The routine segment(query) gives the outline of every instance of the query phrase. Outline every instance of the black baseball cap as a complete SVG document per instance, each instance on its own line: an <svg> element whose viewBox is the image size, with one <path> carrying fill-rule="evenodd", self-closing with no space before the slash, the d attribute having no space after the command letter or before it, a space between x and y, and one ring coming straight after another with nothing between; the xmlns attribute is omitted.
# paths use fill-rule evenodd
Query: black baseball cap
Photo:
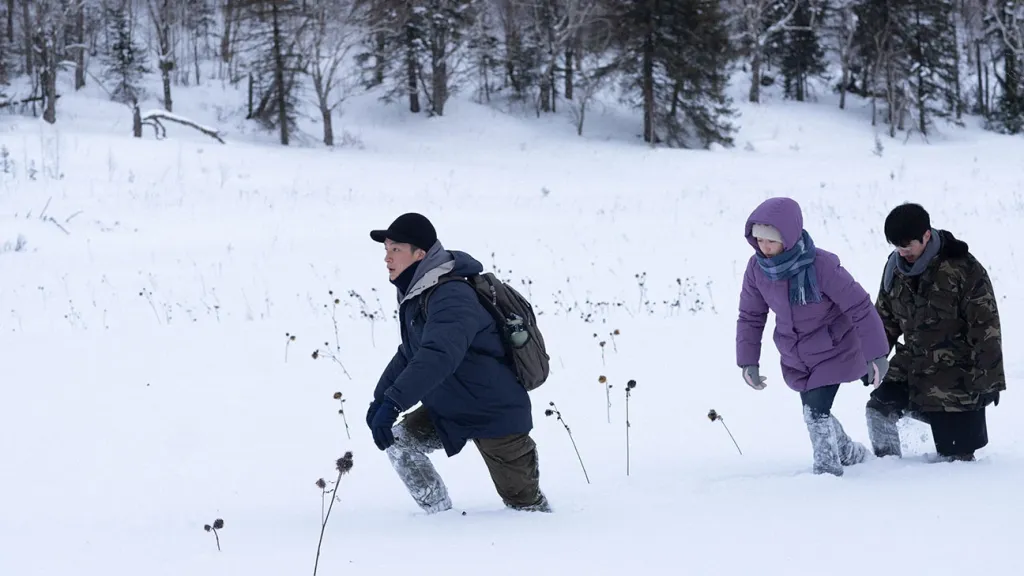
<svg viewBox="0 0 1024 576"><path fill-rule="evenodd" d="M436 231L429 219L419 213L406 213L395 219L386 230L371 230L370 235L371 239L382 244L387 238L394 242L407 243L424 250L429 250L437 240Z"/></svg>

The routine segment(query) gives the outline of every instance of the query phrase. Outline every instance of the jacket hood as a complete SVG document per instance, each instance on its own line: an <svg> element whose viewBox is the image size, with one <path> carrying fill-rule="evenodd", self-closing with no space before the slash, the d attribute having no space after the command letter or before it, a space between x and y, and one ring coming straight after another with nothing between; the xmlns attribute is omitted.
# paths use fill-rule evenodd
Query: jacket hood
<svg viewBox="0 0 1024 576"><path fill-rule="evenodd" d="M428 288L436 284L441 277L448 274L454 274L460 276L465 276L482 273L483 269L482 264L468 253L453 250L449 251L445 249L438 239L428 251L426 256L421 262L409 285L408 293L402 294L399 290L398 297L399 304L421 293Z"/></svg>
<svg viewBox="0 0 1024 576"><path fill-rule="evenodd" d="M750 245L759 252L757 240L752 233L753 224L765 224L775 227L781 234L785 251L791 248L800 240L803 230L802 210L796 201L786 197L776 197L764 201L752 212L746 221L744 235Z"/></svg>
<svg viewBox="0 0 1024 576"><path fill-rule="evenodd" d="M969 245L965 242L956 238L951 232L944 230L937 230L942 242L942 246L940 250L940 256L948 258L962 258L967 256L969 252Z"/></svg>

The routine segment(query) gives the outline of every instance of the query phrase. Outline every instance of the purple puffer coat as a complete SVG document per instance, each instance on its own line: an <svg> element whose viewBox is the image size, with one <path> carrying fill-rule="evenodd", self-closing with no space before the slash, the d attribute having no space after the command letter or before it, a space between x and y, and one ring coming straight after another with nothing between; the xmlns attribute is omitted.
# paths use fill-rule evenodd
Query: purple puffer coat
<svg viewBox="0 0 1024 576"><path fill-rule="evenodd" d="M814 266L822 301L794 306L789 303L788 280L771 281L761 269L754 255L750 258L745 272L739 306L736 339L736 358L738 366L759 365L762 337L769 309L776 314L775 343L780 353L782 375L788 386L797 391L805 391L827 385L855 381L867 374L867 361L889 355L888 341L880 318L868 294L841 265L836 254L817 248ZM803 230L802 212L798 203L788 198L771 198L753 210L745 225L745 237L758 253L757 239L752 236L752 228L755 223L772 225L780 232L787 250L799 240Z"/></svg>

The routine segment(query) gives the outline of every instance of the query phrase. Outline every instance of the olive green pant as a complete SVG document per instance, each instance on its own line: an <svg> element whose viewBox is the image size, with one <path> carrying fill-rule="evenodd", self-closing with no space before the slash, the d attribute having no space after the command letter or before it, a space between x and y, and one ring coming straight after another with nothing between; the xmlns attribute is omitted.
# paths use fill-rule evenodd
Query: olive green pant
<svg viewBox="0 0 1024 576"><path fill-rule="evenodd" d="M394 468L416 502L421 508L430 513L449 510L452 506L447 489L427 455L437 450L443 450L443 446L425 408L420 407L407 415L394 429L395 443L386 451ZM528 434L517 434L498 438L482 438L473 440L484 460L497 492L507 507L522 510L549 511L547 501L539 487L539 470L536 444Z"/></svg>

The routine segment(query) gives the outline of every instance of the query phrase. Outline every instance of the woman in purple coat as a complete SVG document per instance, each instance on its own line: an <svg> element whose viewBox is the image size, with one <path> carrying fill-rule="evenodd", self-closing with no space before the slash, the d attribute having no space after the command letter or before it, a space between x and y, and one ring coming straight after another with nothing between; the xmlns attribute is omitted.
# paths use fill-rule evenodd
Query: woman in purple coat
<svg viewBox="0 0 1024 576"><path fill-rule="evenodd" d="M781 357L781 371L786 384L800 394L814 457L813 472L842 476L844 467L862 462L868 456L865 447L849 438L830 410L840 384L865 378L877 387L888 369L888 341L880 318L868 294L841 265L837 255L816 247L803 225L801 208L793 199L781 197L768 199L755 209L746 222L744 235L755 251L746 268L740 299L736 341L736 358L746 383L756 390L764 389L766 378L758 374L763 331L769 310L776 314L775 342Z"/></svg>

